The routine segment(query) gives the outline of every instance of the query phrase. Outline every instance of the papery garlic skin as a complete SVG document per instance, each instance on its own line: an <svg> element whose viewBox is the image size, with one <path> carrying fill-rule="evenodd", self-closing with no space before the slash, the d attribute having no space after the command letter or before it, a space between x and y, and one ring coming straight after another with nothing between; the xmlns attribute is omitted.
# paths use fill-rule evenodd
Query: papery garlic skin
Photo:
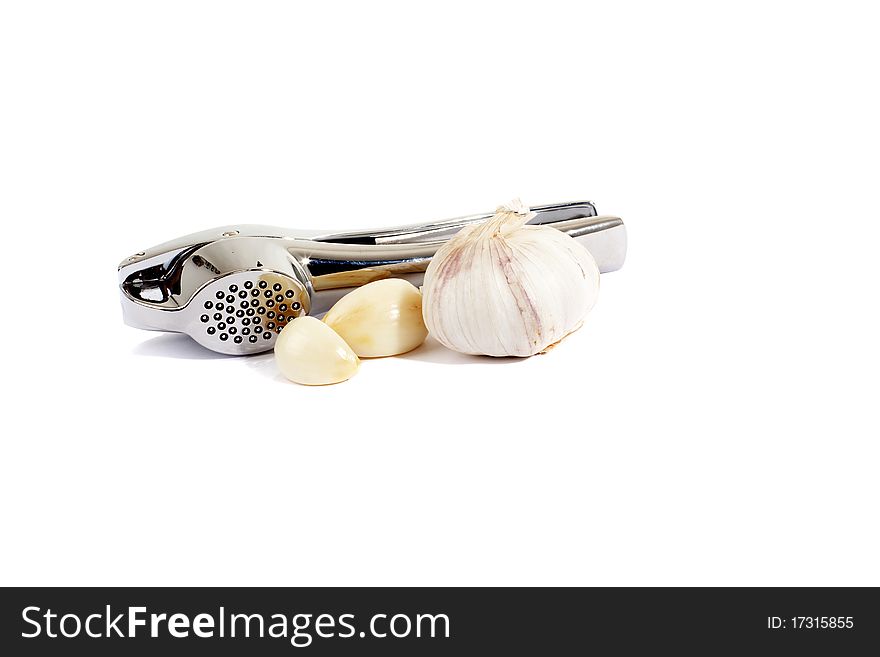
<svg viewBox="0 0 880 657"><path fill-rule="evenodd" d="M422 290L423 315L429 333L448 348L467 354L526 357L542 352L579 327L598 296L599 270L591 254L570 236L552 227L525 224L533 215L518 199L499 208L490 220L463 229L437 251L427 269Z"/></svg>
<svg viewBox="0 0 880 657"><path fill-rule="evenodd" d="M341 337L328 326L316 318L309 316L302 316L294 319L288 323L277 337L274 349L277 365L286 378L297 383L305 385L327 385L341 382L350 378L357 372L360 362L357 356Z"/></svg>
<svg viewBox="0 0 880 657"><path fill-rule="evenodd" d="M323 321L341 336L359 357L380 357L391 356L411 351L423 343L428 334L422 316L422 296L418 289L407 281L400 279L387 279L369 283L352 291L337 302L326 314Z"/></svg>

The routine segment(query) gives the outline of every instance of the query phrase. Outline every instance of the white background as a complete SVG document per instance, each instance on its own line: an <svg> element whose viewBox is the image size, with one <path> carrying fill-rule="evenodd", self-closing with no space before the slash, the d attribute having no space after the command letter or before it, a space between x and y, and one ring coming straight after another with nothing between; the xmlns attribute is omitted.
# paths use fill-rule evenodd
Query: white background
<svg viewBox="0 0 880 657"><path fill-rule="evenodd" d="M5 584L222 585L878 585L878 365L878 44L872 3L704 2L469 2L422 3L6 2L0 12L0 206L4 300L1 583ZM346 384L310 390L281 380L270 355L246 359L219 357L178 336L147 333L123 326L117 300L116 264L133 251L196 230L239 221L314 228L371 227L486 211L516 195L529 204L586 199L627 221L631 246L624 270L603 277L600 299L584 328L546 356L515 362L467 359L430 344L406 357L366 362Z"/></svg>

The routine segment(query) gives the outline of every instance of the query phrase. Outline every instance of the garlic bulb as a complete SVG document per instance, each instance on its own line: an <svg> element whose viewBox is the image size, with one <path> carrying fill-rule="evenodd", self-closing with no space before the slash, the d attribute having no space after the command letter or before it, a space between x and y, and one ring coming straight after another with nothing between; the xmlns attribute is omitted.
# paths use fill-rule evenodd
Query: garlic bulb
<svg viewBox="0 0 880 657"><path fill-rule="evenodd" d="M422 290L424 319L430 334L450 349L464 353L497 356L530 356L545 350L579 327L597 298L599 285L599 270L591 254L571 237L552 227L525 224L533 215L518 199L499 208L490 220L463 229L438 250L427 269Z"/></svg>
<svg viewBox="0 0 880 657"><path fill-rule="evenodd" d="M379 357L392 356L410 351L423 343L428 333L422 317L422 297L418 289L407 281L400 279L385 279L366 284L345 295L325 315L323 321L341 336L359 357Z"/></svg>
<svg viewBox="0 0 880 657"><path fill-rule="evenodd" d="M294 382L306 385L327 385L347 380L357 372L360 360L342 338L323 322L311 316L302 316L290 321L279 334L274 347L275 358L279 368L286 377Z"/></svg>

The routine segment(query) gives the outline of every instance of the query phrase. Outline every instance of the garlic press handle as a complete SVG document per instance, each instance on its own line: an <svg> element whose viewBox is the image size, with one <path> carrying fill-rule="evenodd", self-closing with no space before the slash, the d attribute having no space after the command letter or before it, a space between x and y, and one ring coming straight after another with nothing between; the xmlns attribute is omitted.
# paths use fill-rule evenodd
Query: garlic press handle
<svg viewBox="0 0 880 657"><path fill-rule="evenodd" d="M489 219L494 215L490 212L412 225L405 225L380 229L341 232L313 237L316 241L352 244L411 244L436 242L448 240L463 227ZM598 214L594 203L587 201L570 202L535 206L530 208L535 215L528 223L535 224L551 224L567 220L593 217Z"/></svg>
<svg viewBox="0 0 880 657"><path fill-rule="evenodd" d="M297 258L302 269L306 273L312 295L312 314L319 314L326 311L342 296L353 288L389 277L405 279L417 286L421 285L425 270L436 251L456 232L468 223L484 219L486 215L476 215L477 218L451 227L444 222L444 226L428 225L392 230L338 234L297 241L289 246L291 255ZM597 262L600 272L610 272L619 269L625 260L627 244L626 228L621 218L609 216L583 216L586 210L580 209L542 215L547 221L539 223L563 231L585 246ZM552 220L571 213L581 214L574 218Z"/></svg>

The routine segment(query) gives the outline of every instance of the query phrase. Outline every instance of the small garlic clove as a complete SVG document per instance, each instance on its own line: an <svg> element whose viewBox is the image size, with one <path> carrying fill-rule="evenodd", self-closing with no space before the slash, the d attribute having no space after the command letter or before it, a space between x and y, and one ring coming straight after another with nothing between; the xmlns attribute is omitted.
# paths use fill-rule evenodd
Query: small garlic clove
<svg viewBox="0 0 880 657"><path fill-rule="evenodd" d="M422 314L422 297L420 291L410 283L401 279L386 279L367 284L352 291L337 302L325 315L324 322L341 336L359 357L380 357L391 356L411 351L423 343L427 336L427 331Z"/></svg>
<svg viewBox="0 0 880 657"><path fill-rule="evenodd" d="M277 364L284 376L293 381L305 385L324 385L337 383L347 380L357 372L360 362L357 356L341 337L328 326L314 317L302 316L290 321L278 336L274 349Z"/></svg>

